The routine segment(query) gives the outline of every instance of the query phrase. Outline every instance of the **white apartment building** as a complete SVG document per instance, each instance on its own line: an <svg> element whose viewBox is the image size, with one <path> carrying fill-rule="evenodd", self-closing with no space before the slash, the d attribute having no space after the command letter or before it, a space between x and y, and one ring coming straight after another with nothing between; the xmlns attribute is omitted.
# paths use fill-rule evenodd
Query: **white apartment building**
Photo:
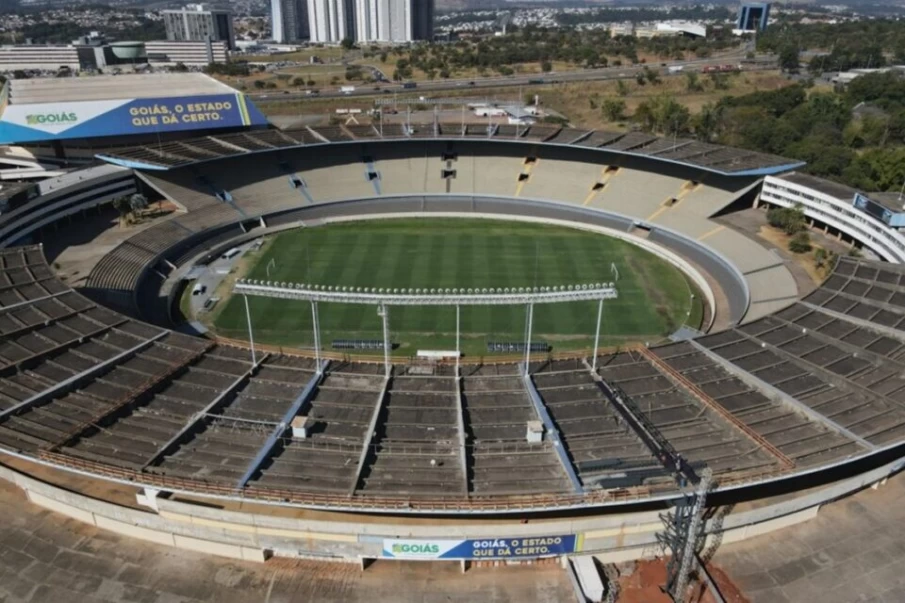
<svg viewBox="0 0 905 603"><path fill-rule="evenodd" d="M905 236L894 226L905 213L905 209L895 208L889 203L882 204L872 199L881 199L885 194L861 194L854 189L835 183L804 174L793 173L780 176L767 176L757 203L783 207L801 206L806 217L823 226L828 227L860 243L880 257L892 263L905 263ZM860 201L870 207L864 210L855 205Z"/></svg>
<svg viewBox="0 0 905 603"><path fill-rule="evenodd" d="M80 70L80 62L78 48L73 45L16 45L0 46L0 71L31 70L38 70L55 71L63 67L76 71Z"/></svg>
<svg viewBox="0 0 905 603"><path fill-rule="evenodd" d="M405 43L417 40L430 40L433 36L434 0L354 0L356 31L356 41L363 42Z"/></svg>
<svg viewBox="0 0 905 603"><path fill-rule="evenodd" d="M338 43L347 38L355 38L355 29L354 25L355 19L354 10L351 0L307 0L310 41L318 43Z"/></svg>

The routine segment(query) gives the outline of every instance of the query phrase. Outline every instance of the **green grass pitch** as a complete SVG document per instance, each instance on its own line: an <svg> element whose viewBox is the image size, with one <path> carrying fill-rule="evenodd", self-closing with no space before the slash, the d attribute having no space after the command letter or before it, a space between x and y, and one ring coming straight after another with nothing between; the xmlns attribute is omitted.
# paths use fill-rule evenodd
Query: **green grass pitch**
<svg viewBox="0 0 905 603"><path fill-rule="evenodd" d="M617 266L619 299L605 302L601 336L602 344L613 345L630 341L657 341L687 323L697 328L701 321L700 295L692 301L692 290L684 275L668 263L631 244L591 232L524 222L448 218L440 219L386 219L305 228L278 234L259 252L246 256L247 278L282 282L389 288L495 288L595 283L613 281L612 264ZM454 349L455 309L451 307L391 307L390 324L396 354L411 354L417 349ZM276 345L306 347L312 343L310 305L303 302L250 297L255 340ZM590 346L596 325L597 301L535 306L533 341L549 341L557 351ZM526 315L524 306L461 307L462 352L486 355L486 341L519 341L523 336ZM345 338L380 339L382 326L374 306L319 304L323 347L329 350L331 340ZM244 304L240 297L231 297L212 314L214 330L223 337L247 338Z"/></svg>

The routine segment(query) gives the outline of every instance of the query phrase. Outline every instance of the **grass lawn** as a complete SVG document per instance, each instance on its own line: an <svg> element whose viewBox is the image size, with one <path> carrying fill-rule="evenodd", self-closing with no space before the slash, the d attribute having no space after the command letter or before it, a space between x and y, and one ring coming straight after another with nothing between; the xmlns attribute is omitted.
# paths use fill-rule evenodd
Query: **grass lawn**
<svg viewBox="0 0 905 603"><path fill-rule="evenodd" d="M398 219L338 224L292 231L276 235L255 258L249 257L247 278L312 284L399 288L452 288L548 286L612 281L611 264L617 266L619 299L605 302L602 339L608 345L631 341L657 341L687 323L700 326L700 310L691 306L690 287L683 273L648 252L617 239L567 228L507 221L462 219ZM390 324L396 354L411 354L417 349L454 349L455 309L451 307L391 307ZM545 340L558 351L588 347L593 340L597 309L596 301L535 306L534 340ZM250 298L256 341L285 346L311 346L311 307L305 303L263 298ZM462 350L467 354L484 355L488 340L519 341L524 330L525 308L521 306L461 307ZM327 350L333 338L381 338L381 323L374 306L320 304L322 343ZM214 331L225 337L246 338L245 306L238 296L221 305L213 314Z"/></svg>

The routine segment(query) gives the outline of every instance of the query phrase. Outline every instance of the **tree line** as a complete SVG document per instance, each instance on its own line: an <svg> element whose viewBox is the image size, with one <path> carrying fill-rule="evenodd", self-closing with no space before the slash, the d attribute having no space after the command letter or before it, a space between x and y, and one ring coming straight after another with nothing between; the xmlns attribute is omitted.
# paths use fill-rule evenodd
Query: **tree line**
<svg viewBox="0 0 905 603"><path fill-rule="evenodd" d="M905 180L905 80L892 73L874 73L857 78L843 91L816 91L808 81L771 91L760 91L735 97L727 96L716 102L705 104L699 112L694 114L673 96L663 93L641 103L631 116L627 116L626 103L620 98L608 98L599 103L602 114L609 121L631 120L640 129L662 135L682 136L807 161L805 170L815 175L835 180L866 191L899 190ZM689 90L702 84L700 75L686 74ZM655 74L647 85L657 81Z"/></svg>

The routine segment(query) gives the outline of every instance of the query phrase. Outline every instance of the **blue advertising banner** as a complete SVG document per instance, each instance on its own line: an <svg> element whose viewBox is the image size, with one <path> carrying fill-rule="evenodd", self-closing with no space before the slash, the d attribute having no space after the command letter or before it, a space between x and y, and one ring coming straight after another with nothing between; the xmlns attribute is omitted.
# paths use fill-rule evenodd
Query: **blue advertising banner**
<svg viewBox="0 0 905 603"><path fill-rule="evenodd" d="M581 537L574 535L536 537L456 540L422 540L384 539L382 557L387 558L418 560L432 560L436 559L459 560L500 559L526 559L557 556L581 551Z"/></svg>
<svg viewBox="0 0 905 603"><path fill-rule="evenodd" d="M8 105L0 118L0 143L21 143L39 141L149 134L249 126L266 126L267 120L243 94L230 94L105 101Z"/></svg>

